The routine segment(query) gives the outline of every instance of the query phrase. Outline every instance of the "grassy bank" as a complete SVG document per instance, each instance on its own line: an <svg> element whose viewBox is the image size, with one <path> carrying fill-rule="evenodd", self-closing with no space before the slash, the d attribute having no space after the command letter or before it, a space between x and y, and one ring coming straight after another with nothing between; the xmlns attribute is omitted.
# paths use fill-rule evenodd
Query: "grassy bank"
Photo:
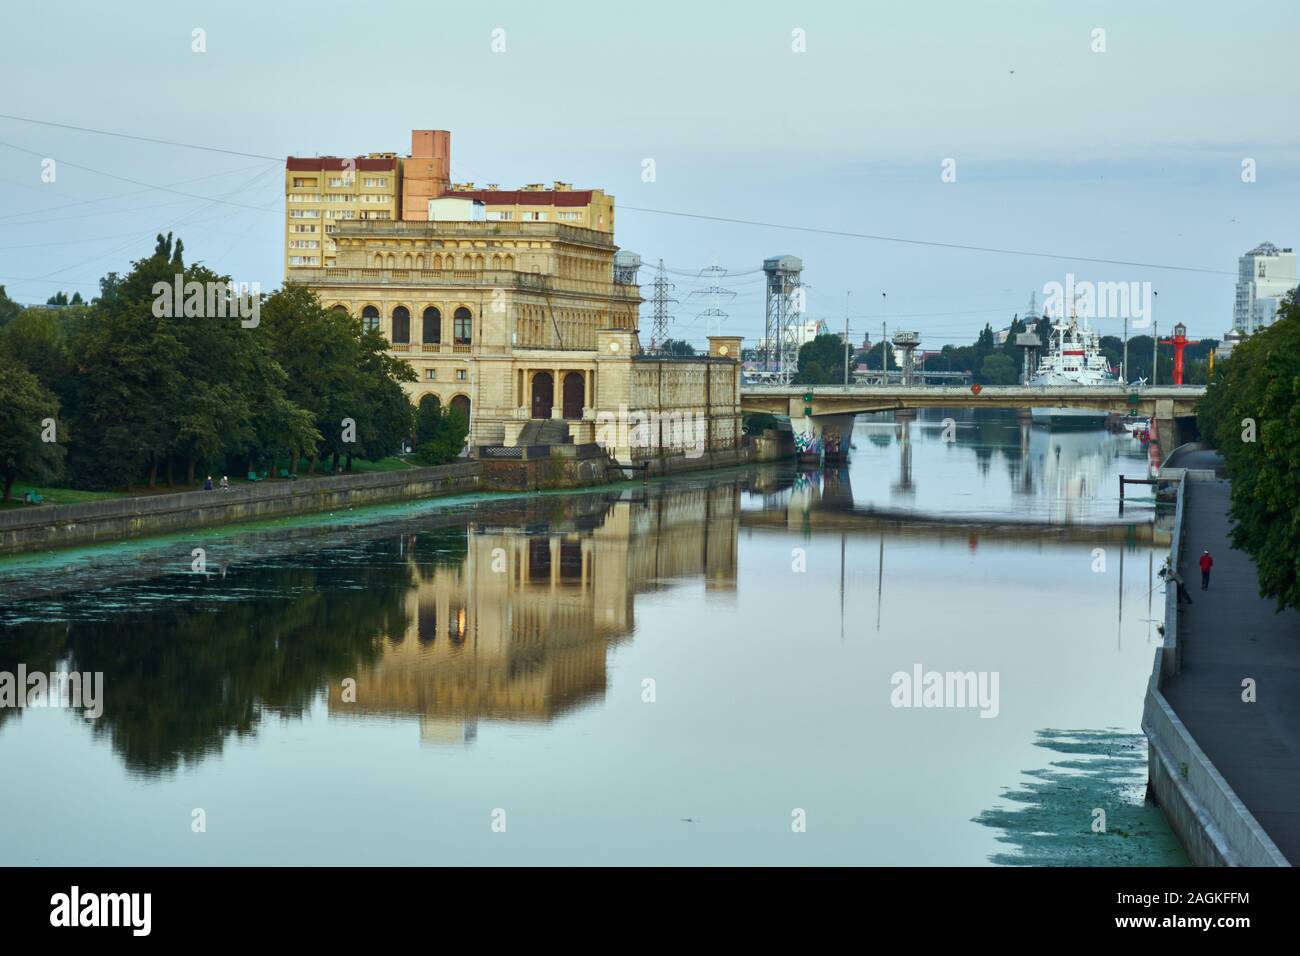
<svg viewBox="0 0 1300 956"><path fill-rule="evenodd" d="M84 503L120 497L140 497L201 490L205 477L194 483L157 484L154 488L142 487L109 491L95 491L37 485L19 481L13 487L12 500L0 504L3 508L25 508ZM388 472L420 467L412 459L402 456L390 456L377 461L354 459L352 471L339 471L338 475ZM306 470L307 460L302 460L298 477L332 477L335 473L320 469L322 463L318 463L318 470L309 476ZM39 493L43 500L37 505L28 504L22 499L27 492ZM251 484L245 475L233 476L229 479L232 487ZM269 482L286 481L277 472L262 480ZM215 474L213 478L214 484L219 484L221 475Z"/></svg>

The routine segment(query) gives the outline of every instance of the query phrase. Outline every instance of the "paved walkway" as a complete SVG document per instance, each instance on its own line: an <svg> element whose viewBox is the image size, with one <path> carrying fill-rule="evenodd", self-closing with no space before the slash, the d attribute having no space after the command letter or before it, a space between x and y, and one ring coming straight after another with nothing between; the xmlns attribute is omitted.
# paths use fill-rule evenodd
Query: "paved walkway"
<svg viewBox="0 0 1300 956"><path fill-rule="evenodd" d="M1218 470L1223 468L1223 460L1216 451L1209 449L1183 449L1172 454L1165 466L1170 467L1203 470Z"/></svg>
<svg viewBox="0 0 1300 956"><path fill-rule="evenodd" d="M1255 565L1245 553L1231 549L1228 537L1229 481L1190 481L1186 484L1184 535L1180 570L1195 604L1181 608L1179 636L1182 649L1182 672L1164 685L1163 693L1203 750L1290 862L1300 866L1300 613L1292 609L1276 615L1274 601L1259 598ZM1214 560L1209 591L1200 591L1199 556L1208 547ZM1249 677L1256 681L1257 703L1242 703L1242 679Z"/></svg>

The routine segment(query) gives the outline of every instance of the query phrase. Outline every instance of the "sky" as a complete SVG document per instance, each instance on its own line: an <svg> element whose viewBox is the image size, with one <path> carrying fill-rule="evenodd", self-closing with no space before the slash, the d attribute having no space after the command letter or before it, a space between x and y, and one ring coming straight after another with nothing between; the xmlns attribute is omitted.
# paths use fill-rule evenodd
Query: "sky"
<svg viewBox="0 0 1300 956"><path fill-rule="evenodd" d="M369 2L286 5L240 1L113 4L47 0L5 9L0 76L0 280L18 301L41 302L59 290L94 295L100 277L150 253L155 233L173 231L184 240L188 259L270 291L283 280L283 156L408 151L413 127L452 131L452 180L517 185L560 180L616 196L617 244L671 270L673 335L701 346L713 331L757 340L764 327L762 259L787 254L803 259L808 314L857 339L887 328L918 330L924 348L971 342L986 322L998 329L1053 282L1150 282L1160 329L1184 322L1191 336L1219 336L1230 326L1238 256L1262 242L1300 246L1300 101L1294 90L1294 6L1288 2L1122 2L732 3L686 4ZM725 321L700 315L715 302L697 291L715 283L701 269L723 267ZM149 143L42 124L63 124L211 149ZM1095 321L1104 334L1121 334L1120 318Z"/></svg>

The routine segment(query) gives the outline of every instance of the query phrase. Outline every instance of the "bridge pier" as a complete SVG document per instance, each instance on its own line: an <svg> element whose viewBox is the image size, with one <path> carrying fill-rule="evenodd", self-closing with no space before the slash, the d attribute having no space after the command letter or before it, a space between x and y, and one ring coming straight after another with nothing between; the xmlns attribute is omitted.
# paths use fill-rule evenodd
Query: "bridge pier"
<svg viewBox="0 0 1300 956"><path fill-rule="evenodd" d="M802 449L814 449L828 463L836 463L848 460L856 414L852 413L844 414L803 415L801 407L799 416L791 415L791 426L795 436L795 443L802 459L806 454Z"/></svg>

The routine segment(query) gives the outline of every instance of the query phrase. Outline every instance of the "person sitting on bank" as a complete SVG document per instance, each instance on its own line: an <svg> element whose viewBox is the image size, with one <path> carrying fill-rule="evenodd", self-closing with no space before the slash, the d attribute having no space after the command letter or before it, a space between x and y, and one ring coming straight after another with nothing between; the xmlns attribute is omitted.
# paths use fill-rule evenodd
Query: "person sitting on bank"
<svg viewBox="0 0 1300 956"><path fill-rule="evenodd" d="M1160 576L1167 581L1173 581L1176 588L1176 603L1192 604L1193 602L1185 587L1183 580L1170 560L1166 558L1166 563L1161 569Z"/></svg>
<svg viewBox="0 0 1300 956"><path fill-rule="evenodd" d="M220 483L221 490L229 490L230 486L228 476L223 476Z"/></svg>
<svg viewBox="0 0 1300 956"><path fill-rule="evenodd" d="M214 490L213 479L209 474L206 479L204 485L203 490Z"/></svg>

